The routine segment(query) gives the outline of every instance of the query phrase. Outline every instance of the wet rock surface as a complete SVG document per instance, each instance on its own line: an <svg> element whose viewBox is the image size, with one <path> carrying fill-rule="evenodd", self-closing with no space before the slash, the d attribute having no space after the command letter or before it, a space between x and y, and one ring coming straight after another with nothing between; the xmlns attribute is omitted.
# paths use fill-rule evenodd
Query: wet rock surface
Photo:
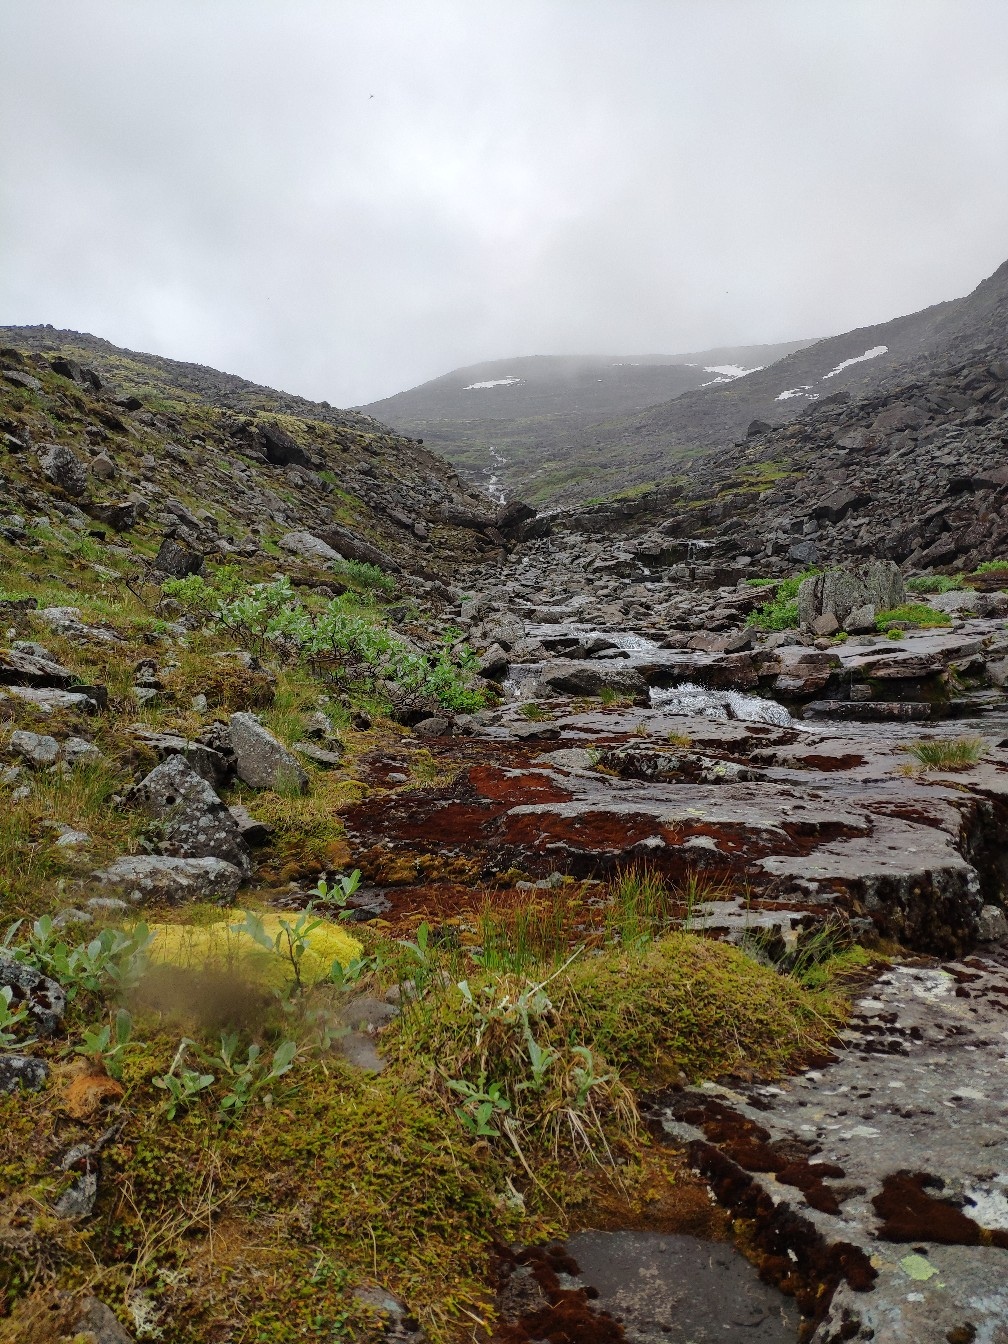
<svg viewBox="0 0 1008 1344"><path fill-rule="evenodd" d="M428 856L465 858L484 880L516 866L539 878L555 870L578 878L603 877L639 861L679 881L691 872L726 881L724 897L699 912L709 932L740 936L749 927L772 923L791 939L803 925L836 910L913 949L952 955L974 945L985 900L1000 904L1004 894L1001 854L1008 822L1008 761L998 730L985 735L986 758L968 773L908 773L902 729L849 734L835 725L818 731L665 715L660 709L570 714L555 719L547 751L540 742L513 739L507 712L470 742L440 748L467 763L450 784L374 797L345 810L347 832L365 874L381 882ZM689 741L688 748L669 749L669 733Z"/></svg>
<svg viewBox="0 0 1008 1344"><path fill-rule="evenodd" d="M597 1292L593 1307L613 1317L621 1325L627 1344L704 1344L708 1341L754 1341L758 1344L789 1344L797 1338L800 1317L794 1302L760 1281L757 1271L730 1244L705 1242L691 1237L643 1232L584 1232L568 1240L567 1251L577 1262L581 1280Z"/></svg>
<svg viewBox="0 0 1008 1344"><path fill-rule="evenodd" d="M757 1227L776 1220L778 1240L759 1247L758 1262L765 1277L794 1285L807 1310L812 1290L800 1283L835 1279L831 1300L812 1337L819 1344L848 1339L927 1342L959 1337L1002 1341L1008 1333L1008 1173L1004 1140L1006 1065L1008 1061L1008 955L1004 950L943 964L923 962L892 966L864 988L831 1059L781 1083L685 1089L653 1103L652 1120L668 1142L685 1144L694 1165L710 1180L719 1200ZM808 1262L808 1246L819 1244L818 1264ZM831 1261L841 1272L823 1273Z"/></svg>

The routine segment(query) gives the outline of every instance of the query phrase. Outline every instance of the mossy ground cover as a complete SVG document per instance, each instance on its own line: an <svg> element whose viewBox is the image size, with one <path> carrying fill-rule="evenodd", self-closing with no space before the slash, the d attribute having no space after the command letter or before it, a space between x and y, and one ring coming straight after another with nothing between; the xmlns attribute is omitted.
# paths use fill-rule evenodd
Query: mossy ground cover
<svg viewBox="0 0 1008 1344"><path fill-rule="evenodd" d="M377 1339L375 1315L353 1292L376 1283L400 1297L434 1340L477 1339L492 1314L490 1290L495 1238L533 1240L599 1222L643 1221L653 1205L671 1226L676 1208L690 1227L705 1205L677 1160L653 1150L636 1118L636 1097L679 1080L733 1074L771 1076L824 1047L842 1012L832 991L810 991L726 946L677 932L628 947L609 941L561 949L558 933L547 958L518 971L486 968L477 946L439 948L422 933L404 944L363 935L369 968L350 996L397 987L405 1009L379 1039L388 1065L377 1077L352 1068L317 1039L318 1014L339 1009L348 991L321 983L292 1009L263 988L277 985L274 969L229 965L237 986L229 1006L244 1040L261 1040L266 1051L283 1034L301 1041L295 1067L234 1124L217 1119L214 1089L169 1121L153 1079L169 1070L183 1035L209 1053L229 1003L197 977L171 1005L141 984L127 996L134 1015L133 1037L122 1059L123 1096L114 1106L81 1120L67 1114L66 1070L84 1022L101 1009L94 996L74 1006L64 1037L44 1047L55 1071L41 1095L0 1099L0 1119L9 1138L0 1191L0 1265L9 1307L22 1312L54 1286L91 1289L128 1319L130 1306L184 1344L213 1340ZM50 1215L51 1205L73 1177L57 1171L55 1158L74 1141L95 1140L110 1129L95 1213L78 1227ZM186 972L193 937L221 920L209 910L196 931L178 934L178 966ZM497 1095L497 1104L481 1127L473 1093Z"/></svg>

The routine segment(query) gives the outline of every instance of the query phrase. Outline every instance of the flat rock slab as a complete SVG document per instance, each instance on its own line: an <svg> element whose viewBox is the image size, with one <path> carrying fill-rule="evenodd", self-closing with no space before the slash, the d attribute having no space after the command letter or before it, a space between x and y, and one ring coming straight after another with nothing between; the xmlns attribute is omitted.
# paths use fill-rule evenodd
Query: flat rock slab
<svg viewBox="0 0 1008 1344"><path fill-rule="evenodd" d="M689 1236L629 1231L604 1232L590 1231L572 1237L566 1247L578 1264L581 1281L598 1292L592 1307L608 1314L620 1323L629 1344L795 1344L801 1316L793 1301L760 1280L755 1268L729 1244L703 1241Z"/></svg>
<svg viewBox="0 0 1008 1344"><path fill-rule="evenodd" d="M1008 1148L1005 1143L1005 1078L1008 1074L1008 953L1003 951L942 965L924 962L891 966L860 996L832 1059L780 1084L682 1089L657 1102L654 1113L669 1141L684 1145L723 1203L757 1208L759 1190L770 1198L760 1217L777 1220L790 1271L794 1264L812 1282L834 1277L832 1301L813 1338L817 1344L872 1339L890 1344L941 1344L954 1339L1008 1341ZM763 1269L773 1277L781 1267L769 1251Z"/></svg>
<svg viewBox="0 0 1008 1344"><path fill-rule="evenodd" d="M677 881L697 872L739 888L747 882L752 896L800 911L840 909L856 918L872 920L880 933L919 950L954 956L973 943L983 902L1001 899L1005 876L999 855L1008 837L1008 755L991 744L989 760L967 773L904 775L909 759L892 739L874 744L863 735L851 740L759 725L717 724L642 711L616 718L596 713L553 723L557 750L501 738L472 739L469 765L450 785L388 793L349 807L344 815L356 862L376 882L395 882L404 855L467 859L485 879L514 867L536 878L557 871L577 878L602 877L641 861ZM667 723L686 730L683 777L621 778L585 766L584 742L592 742L595 762L615 760L623 753L674 761L667 740Z"/></svg>

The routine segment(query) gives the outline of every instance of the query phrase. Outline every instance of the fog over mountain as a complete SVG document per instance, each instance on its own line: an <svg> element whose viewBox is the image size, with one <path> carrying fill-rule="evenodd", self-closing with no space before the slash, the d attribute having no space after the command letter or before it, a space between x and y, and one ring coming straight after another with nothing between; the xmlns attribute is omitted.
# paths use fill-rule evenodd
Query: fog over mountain
<svg viewBox="0 0 1008 1344"><path fill-rule="evenodd" d="M0 321L94 331L121 345L215 366L341 406L375 401L459 367L508 355L701 350L845 331L962 294L1003 260L1008 214L1008 176L996 170L997 146L1008 142L1008 9L997 0L848 0L844 5L636 0L466 5L457 0L361 5L224 0L165 8L114 1L35 0L0 11L0 149L4 165Z"/></svg>

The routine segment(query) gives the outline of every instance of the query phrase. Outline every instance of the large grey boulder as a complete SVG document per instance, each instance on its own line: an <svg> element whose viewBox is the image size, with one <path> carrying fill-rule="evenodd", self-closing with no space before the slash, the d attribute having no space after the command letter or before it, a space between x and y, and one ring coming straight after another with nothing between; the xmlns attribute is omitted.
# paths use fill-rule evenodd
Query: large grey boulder
<svg viewBox="0 0 1008 1344"><path fill-rule="evenodd" d="M36 768L52 767L57 761L59 754L59 742L51 735L40 735L28 730L16 729L11 735L9 742L10 751Z"/></svg>
<svg viewBox="0 0 1008 1344"><path fill-rule="evenodd" d="M41 445L38 452L39 466L47 480L73 497L79 497L86 493L88 481L87 471L84 465L70 449L63 445L52 443Z"/></svg>
<svg viewBox="0 0 1008 1344"><path fill-rule="evenodd" d="M306 791L309 777L289 750L250 713L240 712L231 715L229 722L232 746L236 760L236 773L241 781L255 788Z"/></svg>
<svg viewBox="0 0 1008 1344"><path fill-rule="evenodd" d="M610 665L597 661L558 660L544 666L537 684L537 693L593 697L607 690L646 705L651 701L648 684L638 671L625 665Z"/></svg>
<svg viewBox="0 0 1008 1344"><path fill-rule="evenodd" d="M58 1027L66 1008L66 996L61 984L32 967L21 962L7 952L0 951L0 985L13 989L12 1007L22 1003L27 1006L29 1018L36 1029L48 1035L53 1033Z"/></svg>
<svg viewBox="0 0 1008 1344"><path fill-rule="evenodd" d="M891 560L873 560L859 565L834 569L809 577L802 582L798 595L799 619L802 627L812 630L818 618L828 615L834 617L839 628L845 628L849 617L856 612L862 623L867 615L865 608L873 609L872 620L879 611L894 608L906 601L906 589L899 567Z"/></svg>
<svg viewBox="0 0 1008 1344"><path fill-rule="evenodd" d="M302 530L287 533L280 539L279 546L296 556L307 561L324 564L341 561L344 557L325 541L308 531Z"/></svg>
<svg viewBox="0 0 1008 1344"><path fill-rule="evenodd" d="M246 873L251 870L251 857L234 819L213 788L181 753L166 758L148 774L134 790L134 800L144 806L153 819L162 825L162 853L183 858L212 858L224 860Z"/></svg>
<svg viewBox="0 0 1008 1344"><path fill-rule="evenodd" d="M930 606L943 613L963 616L971 614L981 617L997 618L1008 614L1008 595L1001 592L982 592L965 589L935 594L928 598Z"/></svg>
<svg viewBox="0 0 1008 1344"><path fill-rule="evenodd" d="M106 894L120 897L136 906L151 904L176 906L193 902L228 904L232 902L245 874L233 863L214 857L141 856L122 856L107 867L94 873L91 880L99 885Z"/></svg>

